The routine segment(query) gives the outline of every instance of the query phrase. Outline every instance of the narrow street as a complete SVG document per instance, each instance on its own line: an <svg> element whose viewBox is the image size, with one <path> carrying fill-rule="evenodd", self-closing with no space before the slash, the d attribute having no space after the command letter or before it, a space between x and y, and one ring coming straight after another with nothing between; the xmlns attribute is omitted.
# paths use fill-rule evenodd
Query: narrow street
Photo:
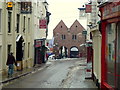
<svg viewBox="0 0 120 90"><path fill-rule="evenodd" d="M7 85L4 86L4 88L95 88L97 89L95 85L92 80L87 79L86 81L85 76L86 61L83 59L66 59L64 60L52 60L47 62L46 64L51 64L50 66L38 71L24 77L18 79L11 82Z"/></svg>

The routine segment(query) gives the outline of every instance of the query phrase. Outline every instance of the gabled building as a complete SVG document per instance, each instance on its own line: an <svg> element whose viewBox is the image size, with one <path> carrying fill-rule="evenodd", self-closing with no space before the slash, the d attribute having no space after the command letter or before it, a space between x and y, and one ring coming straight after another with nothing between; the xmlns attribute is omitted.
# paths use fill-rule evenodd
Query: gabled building
<svg viewBox="0 0 120 90"><path fill-rule="evenodd" d="M55 56L59 58L64 57L79 57L81 53L82 54L85 54L85 47L83 48L80 47L81 44L85 44L85 37L86 36L82 35L82 31L85 30L83 26L77 21L79 20L75 20L75 21L71 26L69 29L62 20L61 20L58 25L57 25L53 31L54 43L54 53L57 55Z"/></svg>

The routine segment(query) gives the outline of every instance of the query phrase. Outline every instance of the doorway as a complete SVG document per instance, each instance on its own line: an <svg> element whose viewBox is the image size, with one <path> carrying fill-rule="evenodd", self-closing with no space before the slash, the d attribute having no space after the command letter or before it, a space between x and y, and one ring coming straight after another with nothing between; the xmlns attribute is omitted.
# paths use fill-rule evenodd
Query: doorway
<svg viewBox="0 0 120 90"><path fill-rule="evenodd" d="M18 61L22 61L23 57L23 50L24 52L23 47L22 44L23 46L23 41L24 41L22 36L20 35L18 35L16 42L16 60Z"/></svg>

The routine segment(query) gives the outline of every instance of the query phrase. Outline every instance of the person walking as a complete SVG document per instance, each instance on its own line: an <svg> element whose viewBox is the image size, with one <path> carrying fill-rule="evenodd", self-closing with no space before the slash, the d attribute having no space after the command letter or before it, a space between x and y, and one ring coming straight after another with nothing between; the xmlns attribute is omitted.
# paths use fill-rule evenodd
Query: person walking
<svg viewBox="0 0 120 90"><path fill-rule="evenodd" d="M6 64L8 67L8 77L12 77L14 69L14 63L16 66L15 56L14 58L13 53L9 53L11 54L8 54L8 56Z"/></svg>

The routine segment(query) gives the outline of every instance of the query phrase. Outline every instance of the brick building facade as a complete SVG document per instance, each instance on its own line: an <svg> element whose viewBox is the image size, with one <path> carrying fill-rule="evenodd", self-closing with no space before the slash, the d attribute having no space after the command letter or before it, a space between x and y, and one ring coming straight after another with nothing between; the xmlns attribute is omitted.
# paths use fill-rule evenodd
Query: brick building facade
<svg viewBox="0 0 120 90"><path fill-rule="evenodd" d="M54 42L54 52L57 58L58 57L77 57L84 56L86 55L85 51L86 53L85 44L84 46L85 42L85 37L82 33L83 30L85 30L83 26L76 20L75 21L71 26L69 29L62 20L58 23L58 25L54 28L53 32Z"/></svg>

